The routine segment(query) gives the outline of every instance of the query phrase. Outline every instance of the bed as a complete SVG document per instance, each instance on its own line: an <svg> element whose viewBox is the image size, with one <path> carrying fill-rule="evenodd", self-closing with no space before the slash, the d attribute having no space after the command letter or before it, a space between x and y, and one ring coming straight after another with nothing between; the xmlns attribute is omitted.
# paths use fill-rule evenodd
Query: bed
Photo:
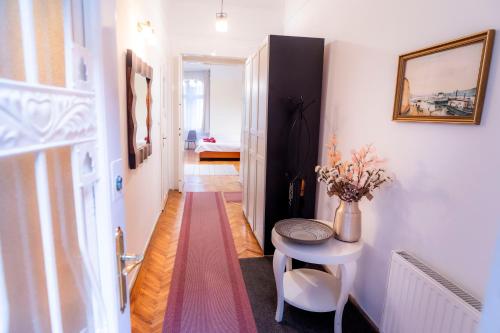
<svg viewBox="0 0 500 333"><path fill-rule="evenodd" d="M240 142L230 141L225 141L221 140L214 143L209 142L205 142L201 139L197 141L195 152L199 154L199 160L240 160Z"/></svg>

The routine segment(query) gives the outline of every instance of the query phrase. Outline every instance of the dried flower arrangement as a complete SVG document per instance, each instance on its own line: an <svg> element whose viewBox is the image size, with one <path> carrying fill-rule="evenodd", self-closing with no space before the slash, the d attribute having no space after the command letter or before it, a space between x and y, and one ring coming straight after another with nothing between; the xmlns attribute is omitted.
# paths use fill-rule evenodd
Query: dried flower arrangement
<svg viewBox="0 0 500 333"><path fill-rule="evenodd" d="M381 166L385 161L378 158L372 145L367 145L362 147L357 151L352 151L351 156L351 160L342 161L341 153L337 148L337 141L334 135L327 145L328 151L328 165L324 166L316 166L315 170L318 176L318 182L324 182L327 186L327 194L331 197L336 195L342 200L348 202L357 202L365 196L370 200L373 198L372 192L383 184L392 180L392 179Z"/></svg>

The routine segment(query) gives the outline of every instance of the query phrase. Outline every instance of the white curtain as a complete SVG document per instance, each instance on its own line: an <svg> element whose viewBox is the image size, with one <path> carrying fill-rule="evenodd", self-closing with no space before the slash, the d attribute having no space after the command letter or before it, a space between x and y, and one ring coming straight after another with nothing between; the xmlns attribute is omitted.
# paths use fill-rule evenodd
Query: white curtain
<svg viewBox="0 0 500 333"><path fill-rule="evenodd" d="M195 130L197 134L198 139L209 134L210 132L210 73L208 69L204 71L192 71L184 72L183 83L183 97L184 129L184 134L187 138L187 133L191 130Z"/></svg>

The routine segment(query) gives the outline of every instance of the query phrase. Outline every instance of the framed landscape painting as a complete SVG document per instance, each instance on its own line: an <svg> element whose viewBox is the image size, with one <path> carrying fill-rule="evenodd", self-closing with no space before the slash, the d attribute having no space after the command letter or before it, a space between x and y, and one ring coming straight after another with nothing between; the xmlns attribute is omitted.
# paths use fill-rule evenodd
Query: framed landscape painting
<svg viewBox="0 0 500 333"><path fill-rule="evenodd" d="M480 122L494 38L494 29L484 32L399 56L398 72L393 117L394 121L433 122L460 123L479 124Z"/></svg>

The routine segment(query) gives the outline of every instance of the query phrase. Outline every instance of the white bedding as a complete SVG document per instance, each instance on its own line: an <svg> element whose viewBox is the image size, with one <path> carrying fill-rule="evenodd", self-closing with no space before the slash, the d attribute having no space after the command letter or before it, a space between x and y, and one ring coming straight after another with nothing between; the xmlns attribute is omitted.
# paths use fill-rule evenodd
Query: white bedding
<svg viewBox="0 0 500 333"><path fill-rule="evenodd" d="M217 141L216 143L206 142L205 142L201 139L197 141L197 146L194 152L198 153L207 151L214 152L240 152L240 142L222 141Z"/></svg>

